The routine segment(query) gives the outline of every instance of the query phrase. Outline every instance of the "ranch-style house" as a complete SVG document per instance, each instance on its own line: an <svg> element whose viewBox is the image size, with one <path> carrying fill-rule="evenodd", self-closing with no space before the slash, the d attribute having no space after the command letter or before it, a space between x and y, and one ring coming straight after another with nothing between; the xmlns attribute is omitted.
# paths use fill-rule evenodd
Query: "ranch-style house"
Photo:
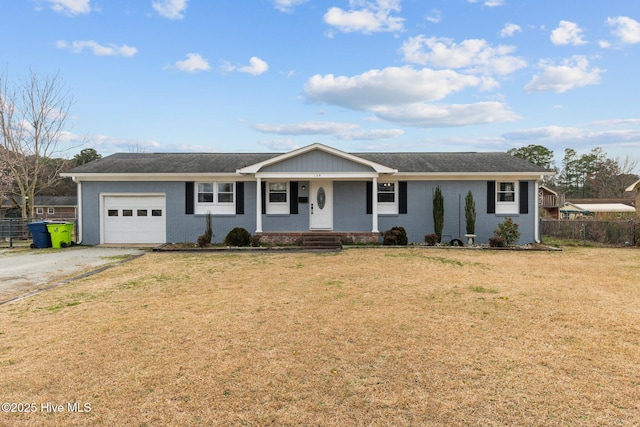
<svg viewBox="0 0 640 427"><path fill-rule="evenodd" d="M486 243L499 223L509 216L520 226L521 244L539 241L539 218L537 196L542 178L554 172L501 152L419 152L349 153L318 143L285 153L117 153L75 168L62 175L72 178L78 187L78 230L81 244L151 244L193 242L205 231L205 215L211 213L214 234L213 243L222 242L229 231L236 227L243 227L266 243L290 243L303 233L330 231L351 242L379 242L381 232L396 226L405 227L410 242L423 242L425 235L433 233L433 194L439 185L444 197L444 225L442 240L464 239L465 229L464 203L467 192L473 193L477 215L475 234L477 243Z"/></svg>

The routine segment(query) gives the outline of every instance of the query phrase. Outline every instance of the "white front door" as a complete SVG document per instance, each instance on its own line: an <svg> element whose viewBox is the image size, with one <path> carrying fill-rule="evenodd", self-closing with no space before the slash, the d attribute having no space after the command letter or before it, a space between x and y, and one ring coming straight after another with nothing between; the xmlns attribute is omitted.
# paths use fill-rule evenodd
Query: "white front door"
<svg viewBox="0 0 640 427"><path fill-rule="evenodd" d="M333 230L333 181L311 181L310 186L310 204L309 208L310 216L310 229L315 230Z"/></svg>

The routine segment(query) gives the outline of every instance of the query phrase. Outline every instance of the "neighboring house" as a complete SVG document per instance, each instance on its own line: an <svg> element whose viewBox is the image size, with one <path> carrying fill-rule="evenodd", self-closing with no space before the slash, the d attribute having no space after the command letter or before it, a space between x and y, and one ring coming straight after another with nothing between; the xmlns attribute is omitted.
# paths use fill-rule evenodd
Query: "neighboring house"
<svg viewBox="0 0 640 427"><path fill-rule="evenodd" d="M0 197L0 218L18 218L21 216L20 209L19 205L13 197Z"/></svg>
<svg viewBox="0 0 640 427"><path fill-rule="evenodd" d="M567 202L564 207L560 208L562 219L582 219L585 217L591 217L603 220L616 220L633 219L636 215L636 208L627 204L614 202L592 203L585 203Z"/></svg>
<svg viewBox="0 0 640 427"><path fill-rule="evenodd" d="M625 191L631 193L634 198L634 205L636 208L636 215L639 219L640 217L640 180L638 180L625 189Z"/></svg>
<svg viewBox="0 0 640 427"><path fill-rule="evenodd" d="M473 192L477 214L476 227L477 243L487 242L500 222L510 216L520 227L522 243L536 242L539 238L537 195L542 178L554 173L526 161L503 153L348 153L320 144L313 144L284 154L262 153L119 153L83 165L61 175L73 178L78 185L78 220L81 244L193 242L205 231L205 214L212 214L214 242L221 242L232 228L241 227L259 236L262 242L282 242L304 232L327 231L344 235L357 242L378 241L381 232L396 226L404 227L411 242L424 242L424 235L434 233L432 204L435 188L440 185L445 203L444 242L465 235L464 199L469 190Z"/></svg>
<svg viewBox="0 0 640 427"><path fill-rule="evenodd" d="M32 209L33 209L32 215L34 218L50 220L71 220L77 218L77 197L73 196L36 196Z"/></svg>
<svg viewBox="0 0 640 427"><path fill-rule="evenodd" d="M540 217L548 219L560 219L560 207L564 205L564 195L561 195L547 187L543 185L540 185L538 193L538 203L540 211Z"/></svg>

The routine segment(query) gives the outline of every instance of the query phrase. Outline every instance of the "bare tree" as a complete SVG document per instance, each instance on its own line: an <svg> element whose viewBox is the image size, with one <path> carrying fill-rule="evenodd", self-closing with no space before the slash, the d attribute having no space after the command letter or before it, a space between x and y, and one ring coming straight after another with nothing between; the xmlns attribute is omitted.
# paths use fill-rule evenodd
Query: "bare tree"
<svg viewBox="0 0 640 427"><path fill-rule="evenodd" d="M59 170L63 162L53 162L54 156L59 156L63 151L59 145L60 139L66 127L70 109L74 102L58 74L51 76L40 77L30 70L28 78L10 86L5 74L0 74L0 158L0 168L6 168L11 172L21 200L22 216L27 218L30 214L27 203L32 203L39 187L53 184L59 177Z"/></svg>

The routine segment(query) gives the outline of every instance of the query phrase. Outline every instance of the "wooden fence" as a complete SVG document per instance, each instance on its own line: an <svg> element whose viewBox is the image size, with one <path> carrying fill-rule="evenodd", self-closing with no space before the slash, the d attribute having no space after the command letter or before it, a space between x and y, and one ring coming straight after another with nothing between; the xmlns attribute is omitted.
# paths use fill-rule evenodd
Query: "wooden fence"
<svg viewBox="0 0 640 427"><path fill-rule="evenodd" d="M541 219L541 230L542 234L554 237L588 241L617 245L640 245L640 241L637 239L640 223L634 220L616 221L594 220L559 220Z"/></svg>

